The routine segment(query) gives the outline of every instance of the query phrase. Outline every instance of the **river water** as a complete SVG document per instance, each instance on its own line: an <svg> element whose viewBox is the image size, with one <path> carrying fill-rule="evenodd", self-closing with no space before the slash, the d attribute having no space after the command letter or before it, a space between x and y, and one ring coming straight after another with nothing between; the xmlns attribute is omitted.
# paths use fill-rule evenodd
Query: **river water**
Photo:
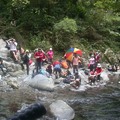
<svg viewBox="0 0 120 120"><path fill-rule="evenodd" d="M72 106L74 109L76 113L76 115L75 120L120 120L120 84L114 84L110 85L107 85L106 87L99 89L97 88L88 90L84 93L81 95L79 92L79 96L76 97L74 101L75 102L71 101L72 104L73 102Z"/></svg>
<svg viewBox="0 0 120 120"><path fill-rule="evenodd" d="M120 120L120 85L118 82L120 79L115 82L111 82L104 86L99 88L90 88L85 91L80 92L70 91L69 89L67 90L56 90L55 92L51 93L46 92L42 92L35 94L31 89L27 90L20 90L4 92L0 92L1 97L0 98L0 120L7 120L4 118L6 118L14 114L17 110L21 108L21 105L22 103L31 104L38 100L39 99L44 98L42 99L45 103L46 101L49 102L53 100L60 99L61 99L67 102L75 111L75 119L73 120ZM43 120L53 120L55 119L51 118L48 114L47 119L45 117L41 119Z"/></svg>

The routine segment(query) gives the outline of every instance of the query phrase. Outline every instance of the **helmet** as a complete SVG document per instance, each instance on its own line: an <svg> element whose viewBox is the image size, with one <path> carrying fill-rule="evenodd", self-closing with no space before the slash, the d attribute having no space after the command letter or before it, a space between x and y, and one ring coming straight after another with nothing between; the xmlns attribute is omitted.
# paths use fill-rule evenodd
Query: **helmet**
<svg viewBox="0 0 120 120"><path fill-rule="evenodd" d="M26 50L26 52L29 52L29 50Z"/></svg>
<svg viewBox="0 0 120 120"><path fill-rule="evenodd" d="M101 68L101 64L99 62L97 66L97 67Z"/></svg>
<svg viewBox="0 0 120 120"><path fill-rule="evenodd" d="M52 50L52 48L51 48L48 50Z"/></svg>

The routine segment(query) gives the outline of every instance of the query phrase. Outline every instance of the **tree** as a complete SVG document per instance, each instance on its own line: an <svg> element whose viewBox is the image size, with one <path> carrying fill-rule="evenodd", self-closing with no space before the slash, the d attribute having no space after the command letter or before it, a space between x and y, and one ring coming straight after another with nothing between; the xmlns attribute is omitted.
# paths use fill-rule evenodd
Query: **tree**
<svg viewBox="0 0 120 120"><path fill-rule="evenodd" d="M55 24L54 27L55 38L54 38L53 42L54 44L53 45L57 48L61 50L63 50L69 47L70 47L71 43L73 39L73 37L77 31L77 25L75 20L73 19L68 18L64 18L64 19L60 21L60 22Z"/></svg>

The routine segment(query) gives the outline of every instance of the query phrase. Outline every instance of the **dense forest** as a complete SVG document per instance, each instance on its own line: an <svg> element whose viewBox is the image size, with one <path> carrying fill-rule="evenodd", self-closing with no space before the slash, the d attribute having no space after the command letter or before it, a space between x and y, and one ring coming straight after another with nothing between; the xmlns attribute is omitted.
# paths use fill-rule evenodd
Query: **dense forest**
<svg viewBox="0 0 120 120"><path fill-rule="evenodd" d="M0 36L6 36L7 38L14 37L18 42L20 44L26 48L33 49L37 47L41 47L45 50L51 46L57 51L64 51L71 46L80 48L85 51L88 51L92 49L99 49L104 52L108 48L110 48L116 53L120 51L120 14L120 0L0 0Z"/></svg>

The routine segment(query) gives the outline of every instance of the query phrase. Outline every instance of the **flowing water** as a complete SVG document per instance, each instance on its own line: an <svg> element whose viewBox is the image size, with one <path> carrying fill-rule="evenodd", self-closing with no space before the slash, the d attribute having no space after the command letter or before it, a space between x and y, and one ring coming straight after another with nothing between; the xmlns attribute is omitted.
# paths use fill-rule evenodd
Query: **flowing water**
<svg viewBox="0 0 120 120"><path fill-rule="evenodd" d="M119 84L117 85L111 85L104 87L106 88L100 89L96 88L96 89L89 90L81 96L82 95L75 97L77 98L73 101L75 102L71 101L72 104L73 102L72 106L74 109L76 113L76 117L75 120L120 120L120 86Z"/></svg>
<svg viewBox="0 0 120 120"><path fill-rule="evenodd" d="M38 94L34 94L34 92L30 90L26 91L22 90L23 91L18 90L17 89L15 93L13 92L9 92L1 93L0 102L0 120L4 120L9 116L10 116L16 112L17 110L21 108L21 104L24 103L30 104L35 102L36 100L36 98L42 98L44 102L47 101L52 101L52 99L61 99L67 102L75 111L75 119L73 120L120 120L120 85L117 80L117 82L109 84L100 88L89 88L88 90L80 92L70 91L69 89L67 90L58 90L53 93L44 92L44 93L40 95ZM41 120L55 120L48 115L47 119L45 118ZM14 98L14 99L11 98L15 97Z"/></svg>

